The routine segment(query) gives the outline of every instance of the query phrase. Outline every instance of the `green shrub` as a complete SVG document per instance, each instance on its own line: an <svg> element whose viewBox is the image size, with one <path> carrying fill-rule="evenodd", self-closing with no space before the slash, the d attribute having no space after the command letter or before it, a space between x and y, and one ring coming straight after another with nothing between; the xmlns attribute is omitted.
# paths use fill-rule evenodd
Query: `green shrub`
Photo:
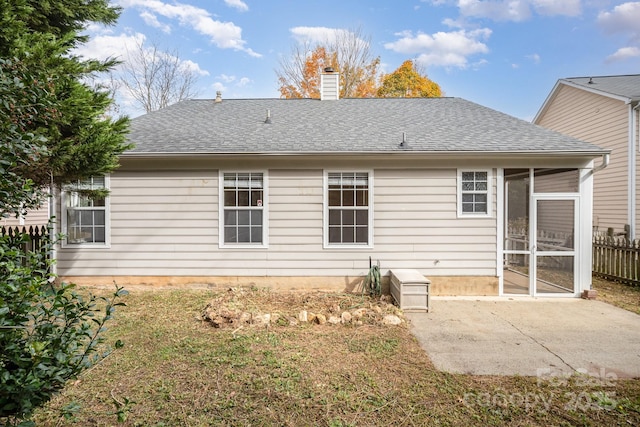
<svg viewBox="0 0 640 427"><path fill-rule="evenodd" d="M34 409L44 404L70 380L108 355L110 351L104 344L105 323L112 318L115 307L125 304L117 300L128 292L117 286L115 292L108 298L92 296L85 298L75 292L73 284L56 285L47 254L53 243L48 237L43 248L37 251L24 251L24 244L29 237L22 235L17 237L0 236L0 424L28 426L34 424L28 421ZM115 347L121 346L121 342L116 342Z"/></svg>

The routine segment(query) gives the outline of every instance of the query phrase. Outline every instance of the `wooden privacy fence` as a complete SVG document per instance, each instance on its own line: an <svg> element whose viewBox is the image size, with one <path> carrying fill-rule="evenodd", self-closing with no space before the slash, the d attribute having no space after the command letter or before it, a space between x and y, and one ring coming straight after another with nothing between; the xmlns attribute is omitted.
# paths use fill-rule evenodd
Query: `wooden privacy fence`
<svg viewBox="0 0 640 427"><path fill-rule="evenodd" d="M604 235L593 237L593 274L600 277L619 282L635 286L640 286L640 240L629 240L623 237L614 237Z"/></svg>

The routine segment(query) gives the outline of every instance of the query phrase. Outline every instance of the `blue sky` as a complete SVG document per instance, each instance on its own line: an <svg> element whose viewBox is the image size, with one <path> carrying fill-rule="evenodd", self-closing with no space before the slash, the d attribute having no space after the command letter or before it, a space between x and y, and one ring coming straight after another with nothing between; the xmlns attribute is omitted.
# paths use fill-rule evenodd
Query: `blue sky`
<svg viewBox="0 0 640 427"><path fill-rule="evenodd" d="M137 42L154 43L162 50L179 52L179 57L198 74L198 98L214 98L217 90L221 90L224 98L270 98L279 96L275 72L282 58L287 58L295 41L321 41L336 30L352 30L358 27L362 34L370 37L370 50L381 59L383 71L391 72L407 59L417 60L431 79L439 83L446 96L460 97L526 120L532 120L558 78L640 73L640 1L579 0L182 0L111 0L124 9L116 26L87 28L91 40L77 52L88 57L104 58L110 56L126 60L127 50L133 50ZM121 95L122 111L134 116L141 113Z"/></svg>

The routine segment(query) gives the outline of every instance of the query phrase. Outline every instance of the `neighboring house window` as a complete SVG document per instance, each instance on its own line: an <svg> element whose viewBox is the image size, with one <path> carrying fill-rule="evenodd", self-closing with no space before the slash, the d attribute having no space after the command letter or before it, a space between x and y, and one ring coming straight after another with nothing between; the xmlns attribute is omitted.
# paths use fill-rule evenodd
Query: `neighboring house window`
<svg viewBox="0 0 640 427"><path fill-rule="evenodd" d="M460 170L458 173L458 216L489 216L491 207L491 173L487 170L476 171Z"/></svg>
<svg viewBox="0 0 640 427"><path fill-rule="evenodd" d="M66 245L75 245L104 246L108 245L108 229L109 199L106 191L109 186L109 178L104 176L93 176L68 185L63 188L62 219L62 227Z"/></svg>
<svg viewBox="0 0 640 427"><path fill-rule="evenodd" d="M221 195L222 193L221 227L222 245L235 246L239 245L266 246L266 221L265 198L266 190L265 173L260 172L234 173L223 172L222 176Z"/></svg>
<svg viewBox="0 0 640 427"><path fill-rule="evenodd" d="M370 172L327 172L326 177L326 194L325 198L326 214L325 236L327 245L350 245L367 246L371 244L371 191Z"/></svg>

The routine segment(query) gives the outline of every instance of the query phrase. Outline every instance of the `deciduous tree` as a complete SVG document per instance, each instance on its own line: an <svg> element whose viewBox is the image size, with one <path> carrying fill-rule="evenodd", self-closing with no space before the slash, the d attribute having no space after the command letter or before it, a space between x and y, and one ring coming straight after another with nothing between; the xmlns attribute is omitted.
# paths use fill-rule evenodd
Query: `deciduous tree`
<svg viewBox="0 0 640 427"><path fill-rule="evenodd" d="M418 70L417 70L413 60L407 60L402 63L399 68L392 72L383 76L381 85L377 92L378 97L405 97L409 98L422 97L439 97L443 95L440 86Z"/></svg>
<svg viewBox="0 0 640 427"><path fill-rule="evenodd" d="M143 42L139 42L132 50L127 52L126 58L120 67L120 73L116 80L117 85L135 100L136 104L147 112L158 110L179 101L197 96L196 84L198 80L198 73L181 59L177 51L163 51L155 43L148 47Z"/></svg>
<svg viewBox="0 0 640 427"><path fill-rule="evenodd" d="M320 98L320 75L327 66L340 73L340 98L357 97L374 97L376 93L380 61L379 57L374 57L370 49L370 38L363 36L360 29L350 31L336 30L331 39L323 43L313 45L308 42L297 43L293 45L289 56L280 60L280 67L276 72L281 96L285 98Z"/></svg>

